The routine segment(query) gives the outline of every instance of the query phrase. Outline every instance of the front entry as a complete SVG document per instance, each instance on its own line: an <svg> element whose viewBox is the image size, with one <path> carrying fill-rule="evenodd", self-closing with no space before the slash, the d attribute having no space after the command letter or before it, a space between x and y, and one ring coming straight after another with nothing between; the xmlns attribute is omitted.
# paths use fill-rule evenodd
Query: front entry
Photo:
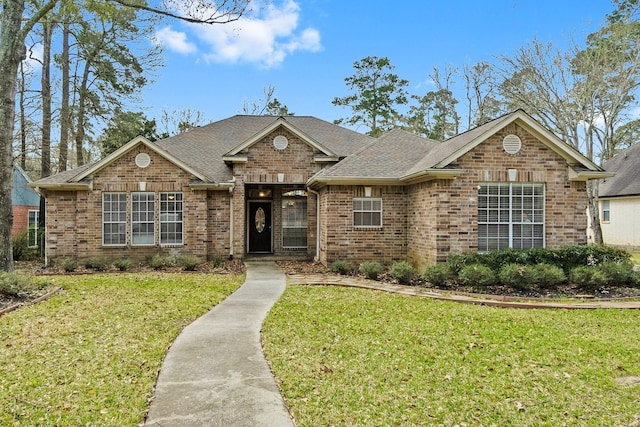
<svg viewBox="0 0 640 427"><path fill-rule="evenodd" d="M272 202L256 201L249 201L248 230L248 253L272 253Z"/></svg>

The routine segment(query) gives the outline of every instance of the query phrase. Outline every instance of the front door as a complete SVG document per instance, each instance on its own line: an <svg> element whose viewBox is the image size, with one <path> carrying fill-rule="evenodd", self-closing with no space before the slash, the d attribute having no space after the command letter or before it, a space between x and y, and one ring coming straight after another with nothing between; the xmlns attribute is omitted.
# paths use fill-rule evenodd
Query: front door
<svg viewBox="0 0 640 427"><path fill-rule="evenodd" d="M272 207L272 202L255 202L249 201L248 231L248 253L272 253L272 217L271 213Z"/></svg>

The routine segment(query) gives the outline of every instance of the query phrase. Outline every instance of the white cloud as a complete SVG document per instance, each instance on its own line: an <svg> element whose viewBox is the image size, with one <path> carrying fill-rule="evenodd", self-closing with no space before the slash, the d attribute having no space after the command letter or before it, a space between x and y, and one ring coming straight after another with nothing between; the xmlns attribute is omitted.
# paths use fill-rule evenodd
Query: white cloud
<svg viewBox="0 0 640 427"><path fill-rule="evenodd" d="M171 27L167 26L155 32L154 37L155 43L165 45L168 49L186 55L197 52L196 45L188 41L186 33L172 30Z"/></svg>
<svg viewBox="0 0 640 427"><path fill-rule="evenodd" d="M307 51L314 52L321 49L320 35L318 31L312 28L298 29L300 8L293 0L288 0L280 6L270 5L251 15L245 16L235 22L221 25L203 25L193 26L199 38L210 47L210 51L203 56L206 62L231 63L243 62L258 64L263 67L270 68L280 65L288 55L298 51Z"/></svg>

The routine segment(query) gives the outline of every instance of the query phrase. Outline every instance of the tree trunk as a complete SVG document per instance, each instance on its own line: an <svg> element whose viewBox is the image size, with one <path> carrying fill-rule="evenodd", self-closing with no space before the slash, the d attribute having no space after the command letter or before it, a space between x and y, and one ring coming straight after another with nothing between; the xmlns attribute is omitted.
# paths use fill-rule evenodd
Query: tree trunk
<svg viewBox="0 0 640 427"><path fill-rule="evenodd" d="M42 146L41 163L41 179L51 175L51 124L52 120L51 113L51 83L50 78L51 56L51 43L53 28L52 22L44 19L42 23L43 31L43 52L41 78L42 117L42 133L41 142Z"/></svg>
<svg viewBox="0 0 640 427"><path fill-rule="evenodd" d="M70 97L69 90L70 86L69 67L69 42L70 26L66 14L63 18L62 38L61 67L61 78L62 90L60 116L60 132L59 155L59 165L58 170L61 172L67 170L68 154L68 144L70 125L70 114L69 101Z"/></svg>
<svg viewBox="0 0 640 427"><path fill-rule="evenodd" d="M600 214L598 198L598 194L599 182L596 180L591 180L587 183L588 205L588 213L590 220L590 226L593 236L593 243L598 244L604 244L600 220Z"/></svg>
<svg viewBox="0 0 640 427"><path fill-rule="evenodd" d="M26 89L25 79L26 75L24 71L23 63L21 62L19 67L20 75L20 89L19 94L20 116L20 141L21 145L20 160L21 168L26 171L27 144L26 119L25 93Z"/></svg>
<svg viewBox="0 0 640 427"><path fill-rule="evenodd" d="M13 222L11 188L13 167L12 148L15 112L15 100L18 68L20 63L25 58L25 47L22 39L15 36L20 33L22 16L26 4L22 1L4 1L0 14L0 77L0 130L0 271L8 272L13 271L13 253L11 231Z"/></svg>

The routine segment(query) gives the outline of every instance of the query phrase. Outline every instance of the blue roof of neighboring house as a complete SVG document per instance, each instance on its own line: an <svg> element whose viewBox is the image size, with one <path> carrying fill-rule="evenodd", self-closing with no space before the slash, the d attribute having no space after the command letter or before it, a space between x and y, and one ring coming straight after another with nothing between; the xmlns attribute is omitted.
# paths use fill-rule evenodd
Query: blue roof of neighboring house
<svg viewBox="0 0 640 427"><path fill-rule="evenodd" d="M23 170L18 166L14 166L12 177L12 205L17 206L39 206L40 202L40 195L33 189L27 185L32 181Z"/></svg>

